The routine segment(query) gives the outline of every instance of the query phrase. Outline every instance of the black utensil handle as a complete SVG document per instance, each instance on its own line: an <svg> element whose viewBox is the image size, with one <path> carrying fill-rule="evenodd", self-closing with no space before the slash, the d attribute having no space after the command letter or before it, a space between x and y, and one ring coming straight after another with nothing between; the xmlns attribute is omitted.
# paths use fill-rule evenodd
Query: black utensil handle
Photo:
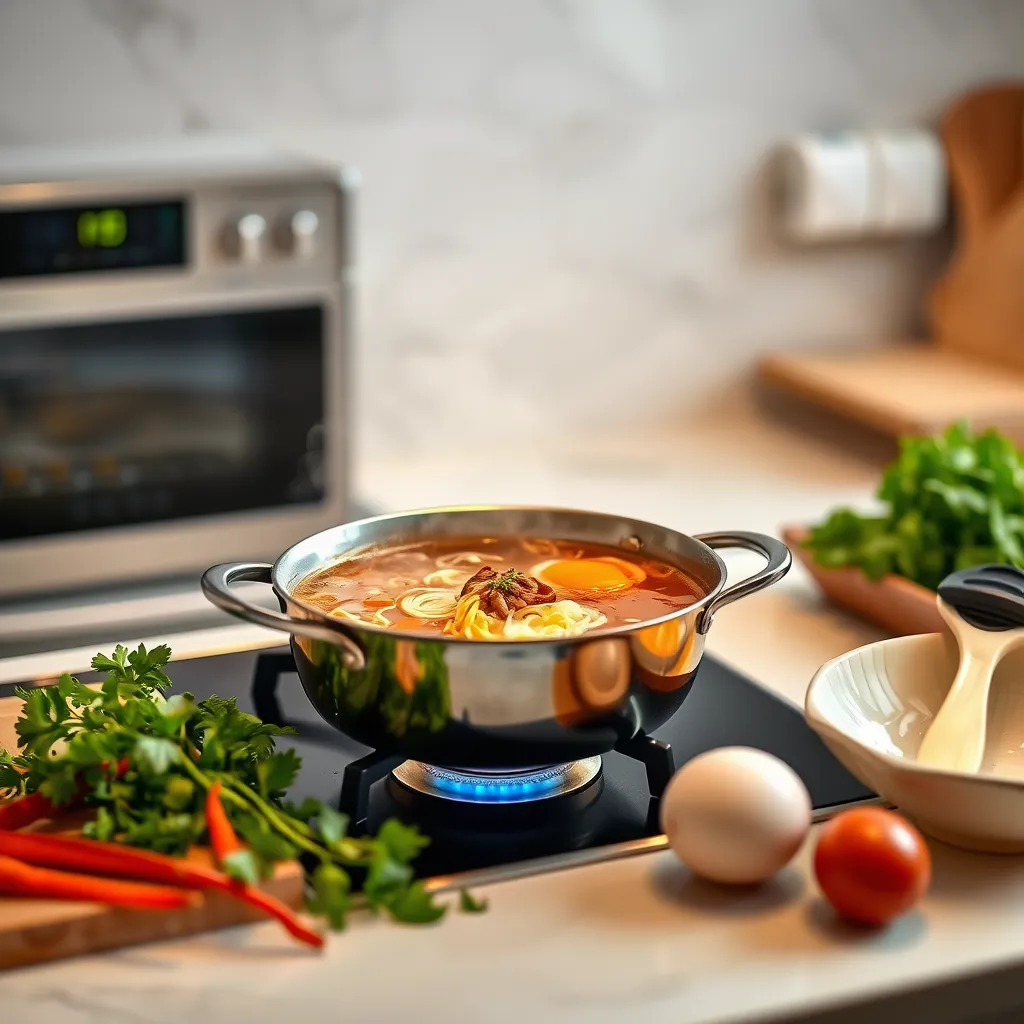
<svg viewBox="0 0 1024 1024"><path fill-rule="evenodd" d="M341 650L344 663L347 668L358 671L365 667L365 657L360 647L338 627L310 620L296 618L252 604L242 599L232 588L233 583L245 581L272 585L272 567L269 563L239 562L221 564L211 567L202 575L201 586L204 594L213 604L232 615L268 628L332 644Z"/></svg>
<svg viewBox="0 0 1024 1024"><path fill-rule="evenodd" d="M973 626L992 631L1000 631L1024 626L1024 571L1010 565L997 563L980 565L952 573L942 580L937 589L939 596Z"/></svg>
<svg viewBox="0 0 1024 1024"><path fill-rule="evenodd" d="M733 548L753 551L765 557L767 564L761 571L723 590L704 607L697 620L697 629L702 635L707 633L716 612L724 606L776 583L786 575L792 564L791 552L784 543L770 536L746 531L733 531L698 535L694 538L713 549Z"/></svg>

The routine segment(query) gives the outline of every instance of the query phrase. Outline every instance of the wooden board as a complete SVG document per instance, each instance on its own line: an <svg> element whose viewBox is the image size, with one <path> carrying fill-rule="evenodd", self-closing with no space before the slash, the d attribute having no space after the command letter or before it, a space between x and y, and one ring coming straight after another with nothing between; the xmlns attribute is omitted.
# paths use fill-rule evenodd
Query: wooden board
<svg viewBox="0 0 1024 1024"><path fill-rule="evenodd" d="M858 569L825 569L815 563L811 552L801 546L808 535L807 528L792 526L782 529L782 536L794 555L805 565L830 601L837 606L878 625L894 636L946 631L946 627L937 609L935 592L899 576L890 575L876 582L870 580Z"/></svg>
<svg viewBox="0 0 1024 1024"><path fill-rule="evenodd" d="M928 303L931 329L942 350L973 358L1018 374L1024 373L1024 290L1020 287L1024 276L1024 195L1023 191L984 238L969 251L960 256L933 288Z"/></svg>
<svg viewBox="0 0 1024 1024"><path fill-rule="evenodd" d="M930 331L941 347L1020 372L1024 371L1024 294L1020 286L1024 269L1024 82L983 87L958 98L943 115L940 130L945 148L957 218L957 248L948 267L933 287L927 303Z"/></svg>
<svg viewBox="0 0 1024 1024"><path fill-rule="evenodd" d="M771 385L892 436L939 433L952 422L964 418L977 428L996 427L1024 445L1024 373L1019 374L922 343L897 345L852 352L808 352L778 353L764 357L759 366L759 376Z"/></svg>
<svg viewBox="0 0 1024 1024"><path fill-rule="evenodd" d="M958 255L968 252L983 240L1024 185L1024 82L1011 81L976 88L956 98L943 113L939 129L946 156L956 211Z"/></svg>
<svg viewBox="0 0 1024 1024"><path fill-rule="evenodd" d="M143 943L177 938L267 919L265 915L222 893L205 893L203 903L199 907L173 911L138 911L93 904L37 900L23 900L0 897L0 970L99 952ZM264 889L297 910L303 906L303 881L301 867L294 862L280 867L275 877L264 884ZM206 851L196 851L193 856L200 861L210 862ZM286 945L293 941L282 930L281 941Z"/></svg>
<svg viewBox="0 0 1024 1024"><path fill-rule="evenodd" d="M22 700L15 696L0 698L0 749L4 749L14 753L17 749L17 737L15 729L15 723L20 715L23 704Z"/></svg>

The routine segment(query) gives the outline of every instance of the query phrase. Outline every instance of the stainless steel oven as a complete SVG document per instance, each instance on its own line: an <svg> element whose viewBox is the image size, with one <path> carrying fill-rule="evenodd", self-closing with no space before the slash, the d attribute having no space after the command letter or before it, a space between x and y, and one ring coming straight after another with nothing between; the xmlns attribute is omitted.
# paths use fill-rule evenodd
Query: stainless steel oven
<svg viewBox="0 0 1024 1024"><path fill-rule="evenodd" d="M351 327L353 174L282 154L254 142L191 141L158 146L63 153L22 151L0 154L0 598L190 574L224 558L271 557L295 540L343 520L348 506L348 352Z"/></svg>

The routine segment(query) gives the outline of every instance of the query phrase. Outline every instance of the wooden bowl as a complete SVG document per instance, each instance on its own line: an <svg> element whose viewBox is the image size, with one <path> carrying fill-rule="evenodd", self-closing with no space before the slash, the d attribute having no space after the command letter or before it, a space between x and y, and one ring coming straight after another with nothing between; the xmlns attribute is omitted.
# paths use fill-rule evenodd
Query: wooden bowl
<svg viewBox="0 0 1024 1024"><path fill-rule="evenodd" d="M830 569L819 566L810 551L802 546L810 532L804 527L791 526L782 529L782 536L794 555L807 569L832 603L878 625L895 636L946 632L946 627L937 609L935 592L900 576L889 575L878 581L871 581L858 569Z"/></svg>

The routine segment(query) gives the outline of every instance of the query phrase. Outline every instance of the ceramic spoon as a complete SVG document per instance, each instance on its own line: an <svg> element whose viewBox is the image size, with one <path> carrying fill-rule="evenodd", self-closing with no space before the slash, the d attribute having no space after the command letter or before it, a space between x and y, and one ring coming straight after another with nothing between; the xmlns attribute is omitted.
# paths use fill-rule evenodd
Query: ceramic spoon
<svg viewBox="0 0 1024 1024"><path fill-rule="evenodd" d="M1003 656L1024 641L1024 572L1006 565L988 565L952 574L939 585L938 609L956 638L960 652L959 668L950 690L921 743L917 756L918 763L936 768L971 773L979 772L985 748L989 691L994 670Z"/></svg>

